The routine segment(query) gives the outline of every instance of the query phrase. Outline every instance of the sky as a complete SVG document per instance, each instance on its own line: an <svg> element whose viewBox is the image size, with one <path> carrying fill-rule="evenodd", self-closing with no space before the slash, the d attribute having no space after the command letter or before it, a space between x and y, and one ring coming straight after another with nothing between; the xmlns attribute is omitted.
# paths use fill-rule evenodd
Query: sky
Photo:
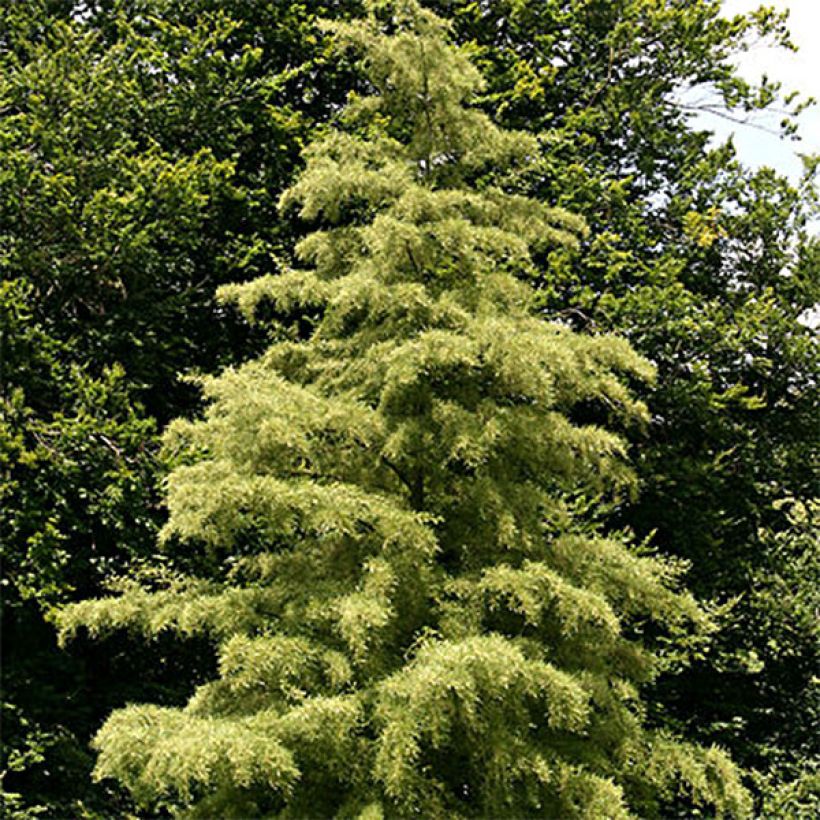
<svg viewBox="0 0 820 820"><path fill-rule="evenodd" d="M802 139L799 143L782 139L777 135L753 126L733 123L712 115L702 115L697 122L714 131L718 140L723 141L734 132L735 146L741 160L753 167L764 165L772 166L796 182L803 168L797 153L820 153L820 45L817 40L820 33L820 0L723 0L723 15L729 16L750 11L762 4L774 6L778 10L789 10L789 25L794 43L800 48L796 54L782 49L757 47L739 56L736 61L744 78L757 81L764 73L772 80L782 81L785 92L797 90L818 100L818 104L805 111L798 120ZM776 131L780 117L773 115L761 118L759 114L755 122Z"/></svg>

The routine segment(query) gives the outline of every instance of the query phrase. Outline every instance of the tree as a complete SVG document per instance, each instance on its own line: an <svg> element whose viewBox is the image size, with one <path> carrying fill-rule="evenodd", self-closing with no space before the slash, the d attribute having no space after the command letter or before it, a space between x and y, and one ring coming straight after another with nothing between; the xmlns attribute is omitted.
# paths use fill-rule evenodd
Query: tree
<svg viewBox="0 0 820 820"><path fill-rule="evenodd" d="M99 777L116 777L144 804L191 809L200 816L316 815L601 816L656 815L685 805L743 814L748 800L727 757L646 728L639 689L709 628L709 618L677 584L680 566L616 538L600 536L573 515L573 494L622 491L629 483L623 440L608 428L639 423L646 413L624 381L651 378L652 368L623 341L609 335L584 335L537 317L532 285L536 253L575 246L586 229L578 218L519 193L539 148L533 136L500 129L471 104L482 80L464 52L447 44L445 23L412 0L371 3L366 21L327 24L342 44L363 52L370 91L350 98L340 122L308 148L305 168L281 202L318 226L296 248L307 265L222 291L250 317L264 301L276 338L263 357L202 382L210 404L203 420L174 423L169 438L188 455L169 478L166 540L191 550L187 573L156 570L118 584L119 594L66 607L57 618L63 634L131 628L147 633L208 634L217 643L219 676L197 690L184 709L134 705L113 713L96 738Z"/></svg>

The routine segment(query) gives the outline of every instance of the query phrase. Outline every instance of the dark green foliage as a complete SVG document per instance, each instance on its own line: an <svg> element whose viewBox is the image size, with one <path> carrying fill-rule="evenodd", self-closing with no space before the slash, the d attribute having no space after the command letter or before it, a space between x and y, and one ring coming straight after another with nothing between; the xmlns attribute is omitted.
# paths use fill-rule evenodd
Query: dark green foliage
<svg viewBox="0 0 820 820"><path fill-rule="evenodd" d="M79 366L70 344L55 341L33 320L30 307L31 291L19 281L0 284L0 334L3 350L2 467L3 549L5 600L7 607L15 598L47 605L95 590L110 572L122 570L128 558L120 544L127 540L131 554L146 554L156 532L151 508L157 503L153 477L157 470L153 443L154 425L134 404L120 368L112 367L96 379Z"/></svg>
<svg viewBox="0 0 820 820"><path fill-rule="evenodd" d="M277 33L274 42L250 45L249 22L234 21L225 10L202 10L178 20L173 4L158 3L139 12L122 3L105 12L103 29L93 26L95 18L52 19L36 40L12 27L4 60L3 176L0 180L6 230L2 261L4 269L32 284L37 318L53 336L74 341L77 355L88 363L121 363L131 383L143 388L150 412L168 416L180 405L179 373L193 366L212 367L229 356L236 330L229 322L216 323L213 290L227 276L269 265L277 234L271 206L276 189L289 174L304 126L299 114L281 105L287 81L270 62L276 58L279 70L300 56L279 50L283 21L271 21L264 29ZM288 26L298 52L304 47L297 27Z"/></svg>
<svg viewBox="0 0 820 820"><path fill-rule="evenodd" d="M286 184L304 132L335 98L314 82L303 95L294 93L307 75L281 72L321 57L321 42L311 27L311 10L303 5L236 3L232 18L226 3L73 3L27 0L2 4L0 11L0 273L2 280L2 416L0 420L3 573L4 699L10 705L3 746L13 762L5 787L26 792L13 806L23 814L40 804L57 817L111 804L109 792L90 790L88 738L110 708L123 703L132 681L147 673L115 664L121 678L101 676L87 646L60 653L42 616L45 606L99 592L102 578L152 550L162 513L156 503L164 469L157 457L157 424L191 407L196 393L179 376L194 368L212 369L255 340L213 302L218 282L266 270L283 239L273 216L277 190ZM177 685L187 690L191 674L176 670ZM30 741L45 752L19 757ZM140 653L112 644L111 656Z"/></svg>
<svg viewBox="0 0 820 820"><path fill-rule="evenodd" d="M156 460L153 443L154 424L134 406L121 370L113 367L96 379L77 363L69 343L56 341L32 318L30 287L23 281L0 282L0 329L2 400L0 423L0 555L2 559L3 673L3 734L6 801L26 816L25 804L43 803L70 813L74 808L70 795L89 772L89 754L73 733L86 734L96 715L81 703L72 703L75 691L83 686L83 662L58 653L52 628L43 621L43 608L98 590L104 577L138 555L149 553L156 532ZM18 791L24 791L25 801L13 798Z"/></svg>

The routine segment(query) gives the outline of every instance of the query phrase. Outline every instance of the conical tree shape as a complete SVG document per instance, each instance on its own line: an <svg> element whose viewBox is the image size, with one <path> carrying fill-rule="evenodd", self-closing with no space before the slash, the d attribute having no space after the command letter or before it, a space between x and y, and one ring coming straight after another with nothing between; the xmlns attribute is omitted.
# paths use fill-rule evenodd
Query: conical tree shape
<svg viewBox="0 0 820 820"><path fill-rule="evenodd" d="M193 454L169 479L167 535L221 567L219 578L172 577L123 583L119 596L72 606L59 615L64 635L86 626L93 634L116 628L210 634L218 644L219 678L199 688L185 708L130 706L113 714L97 736L98 776L118 778L140 801L202 816L617 817L657 814L682 801L742 815L747 801L731 764L720 752L677 743L644 728L639 688L660 665L651 647L637 638L702 631L709 621L690 597L676 590L676 568L618 541L584 534L561 499L586 488L605 490L629 480L619 436L582 418L629 422L646 411L629 396L623 377L651 378L651 368L620 339L579 335L535 316L528 274L550 248L573 245L585 231L581 220L514 192L539 149L532 137L500 130L469 104L481 81L466 55L447 43L447 26L412 0L370 3L370 17L356 24L330 25L341 45L362 51L373 93L351 100L339 127L307 149L305 171L281 202L318 226L296 249L305 267L224 291L251 317L263 301L281 318L279 336L263 358L204 382L210 405L204 420L175 424L170 434Z"/></svg>

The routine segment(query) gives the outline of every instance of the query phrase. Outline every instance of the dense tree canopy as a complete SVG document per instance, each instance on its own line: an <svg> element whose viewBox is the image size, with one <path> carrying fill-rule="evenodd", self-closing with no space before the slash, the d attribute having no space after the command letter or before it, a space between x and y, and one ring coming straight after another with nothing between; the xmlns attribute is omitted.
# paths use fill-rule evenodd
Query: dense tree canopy
<svg viewBox="0 0 820 820"><path fill-rule="evenodd" d="M121 677L103 676L93 648L59 654L41 611L52 603L99 592L102 577L151 552L162 514L157 502L164 467L156 452L158 427L196 402L195 392L179 378L191 369L212 370L255 341L212 300L218 283L259 271L282 241L274 207L277 191L287 184L304 132L344 91L323 86L335 74L281 73L310 63L320 49L311 10L298 4L129 2L87 4L25 0L0 7L0 265L3 281L0 336L3 400L1 435L4 669L4 765L9 793L22 791L29 806L42 802L60 817L76 813L89 792L87 738L104 714L130 691L134 670L113 662ZM139 658L133 645L110 649L112 656Z"/></svg>
<svg viewBox="0 0 820 820"><path fill-rule="evenodd" d="M54 603L100 593L103 578L151 556L162 519L159 484L177 455L159 458L156 432L171 418L196 408L196 392L179 377L193 370L208 372L261 351L264 335L212 298L220 283L279 273L305 223L277 210L278 197L293 181L301 148L352 92L373 90L352 60L331 50L316 17L343 20L361 13L359 1L105 0L94 2L24 0L0 7L0 383L0 543L3 553L4 808L25 816L39 804L51 817L125 811L124 796L90 784L87 739L111 709L131 700L181 704L208 668L210 651L161 641L145 649L128 636L59 650L41 613ZM431 0L485 79L475 103L497 124L536 135L538 148L515 178L519 194L581 214L591 230L575 247L559 244L533 247L532 284L541 313L591 336L614 330L656 365L657 379L631 387L649 405L651 424L627 429L640 493L606 501L606 530L628 527L691 564L685 579L700 598L736 599L707 652L681 674L661 675L646 698L650 722L707 744L717 741L753 774L747 781L771 813L812 812L811 760L817 756L816 548L817 350L805 317L818 300L818 240L808 227L818 208L813 160L799 185L768 170L750 171L736 160L731 144L716 148L690 124L688 104L711 91L709 106L741 119L777 104L778 88L739 80L730 56L761 38L788 45L785 21L769 10L724 21L719 2L553 0ZM162 559L187 572L203 569L171 540ZM294 339L309 333L317 313L300 309ZM500 185L489 167L475 172L475 185ZM260 325L287 318L263 304ZM584 407L578 421L601 421L595 407Z"/></svg>

